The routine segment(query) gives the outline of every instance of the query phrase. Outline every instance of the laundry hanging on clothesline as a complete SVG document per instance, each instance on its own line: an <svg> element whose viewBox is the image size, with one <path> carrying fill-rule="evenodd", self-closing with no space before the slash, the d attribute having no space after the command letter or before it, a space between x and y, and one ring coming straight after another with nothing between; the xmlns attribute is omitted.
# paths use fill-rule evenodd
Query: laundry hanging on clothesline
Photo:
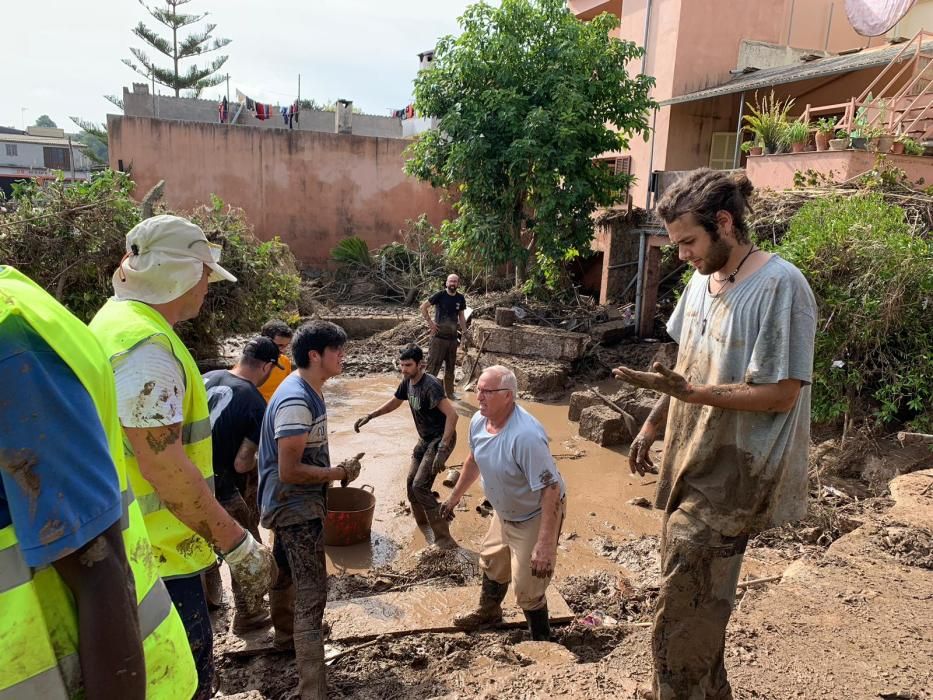
<svg viewBox="0 0 933 700"><path fill-rule="evenodd" d="M225 95L222 100L218 105L218 115L220 123L227 123L228 119L228 101Z"/></svg>
<svg viewBox="0 0 933 700"><path fill-rule="evenodd" d="M299 124L300 103L297 99L289 107L276 107L267 103L258 102L238 90L236 90L237 100L240 104L244 105L246 109L254 114L257 120L264 121L272 118L278 113L283 119L283 125L290 129Z"/></svg>
<svg viewBox="0 0 933 700"><path fill-rule="evenodd" d="M397 110L392 110L391 114L392 118L406 119L410 119L416 117L415 110L413 104L410 104L405 107Z"/></svg>

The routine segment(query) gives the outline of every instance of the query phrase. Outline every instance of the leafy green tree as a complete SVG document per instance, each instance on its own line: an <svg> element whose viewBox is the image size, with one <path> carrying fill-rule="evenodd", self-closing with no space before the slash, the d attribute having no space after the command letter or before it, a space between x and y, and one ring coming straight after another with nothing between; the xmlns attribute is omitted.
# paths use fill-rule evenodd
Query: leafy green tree
<svg viewBox="0 0 933 700"><path fill-rule="evenodd" d="M38 127L53 128L57 127L56 123L46 114L38 116L34 125Z"/></svg>
<svg viewBox="0 0 933 700"><path fill-rule="evenodd" d="M575 19L562 0L503 0L500 9L481 3L468 6L460 20L462 35L439 40L432 69L421 72L415 82L415 105L418 113L438 118L438 128L422 134L410 149L405 171L438 187L456 190L458 218L443 225L441 234L453 255L468 252L491 264L516 263L516 283L525 281L528 263L536 264L550 288L558 284L563 264L588 250L594 230L590 217L597 207L613 204L633 179L594 159L604 152L625 150L633 134L648 135L647 111L655 104L647 95L655 80L645 75L629 76L628 63L643 54L641 47L609 36L619 20L606 13L587 23Z"/></svg>
<svg viewBox="0 0 933 700"><path fill-rule="evenodd" d="M164 0L166 7L149 6L139 1L153 18L168 29L172 35L170 40L161 36L141 22L132 30L135 35L172 61L172 67L164 68L157 65L140 49L134 47L130 49L137 62L125 58L122 62L141 75L173 90L177 98L182 90L192 90L196 97L204 89L220 84L226 76L216 75L229 56L219 56L205 66L189 65L186 72L180 73L180 62L223 48L230 43L230 39L211 38L216 24L208 23L202 31L191 33L184 37L179 36L180 30L203 20L209 13L187 14L177 12L179 8L192 0Z"/></svg>

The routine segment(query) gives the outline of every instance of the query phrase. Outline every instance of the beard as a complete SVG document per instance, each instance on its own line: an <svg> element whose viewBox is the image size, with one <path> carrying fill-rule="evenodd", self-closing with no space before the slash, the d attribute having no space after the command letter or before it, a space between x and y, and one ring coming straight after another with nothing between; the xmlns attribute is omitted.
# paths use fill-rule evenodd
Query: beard
<svg viewBox="0 0 933 700"><path fill-rule="evenodd" d="M732 247L720 238L712 243L707 254L697 265L697 269L701 274L710 275L721 270L727 262L732 251Z"/></svg>
<svg viewBox="0 0 933 700"><path fill-rule="evenodd" d="M455 286L447 286L446 288L449 293L452 294L456 294L459 287Z"/></svg>

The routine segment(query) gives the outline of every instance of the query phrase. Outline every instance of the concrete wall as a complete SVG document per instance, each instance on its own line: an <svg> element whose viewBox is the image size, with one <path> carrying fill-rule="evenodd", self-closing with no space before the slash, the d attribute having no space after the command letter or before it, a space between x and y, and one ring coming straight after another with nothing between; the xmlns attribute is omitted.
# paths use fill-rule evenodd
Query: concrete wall
<svg viewBox="0 0 933 700"><path fill-rule="evenodd" d="M132 91L124 87L123 92L124 112L126 116L148 117L205 123L218 123L218 101L158 95L154 98L145 84L134 84ZM363 136L403 138L401 119L355 113L352 117L352 133ZM335 112L319 110L303 110L300 115L299 124L295 125L293 130L336 133ZM250 126L265 129L288 129L279 115L267 120L260 120L238 103L230 102L228 119L232 120L239 113L233 126Z"/></svg>
<svg viewBox="0 0 933 700"><path fill-rule="evenodd" d="M242 207L261 238L281 237L305 266L327 266L331 249L342 238L353 235L364 238L372 249L392 241L408 219L414 219L424 212L434 226L453 216L450 206L439 201L441 192L403 174L405 140L302 131L238 128L221 125L108 115L110 165L132 170L139 197L161 179L166 181L165 200L170 206L184 209L208 202L212 193L232 205Z"/></svg>
<svg viewBox="0 0 933 700"><path fill-rule="evenodd" d="M865 151L845 150L847 151L830 151L750 157L746 166L748 177L758 189L780 190L793 188L795 173L811 170L831 178L836 182L842 182L873 169L877 154ZM903 170L909 180L915 182L929 183L933 174L933 158L921 156L891 155L887 154L886 159L887 165Z"/></svg>

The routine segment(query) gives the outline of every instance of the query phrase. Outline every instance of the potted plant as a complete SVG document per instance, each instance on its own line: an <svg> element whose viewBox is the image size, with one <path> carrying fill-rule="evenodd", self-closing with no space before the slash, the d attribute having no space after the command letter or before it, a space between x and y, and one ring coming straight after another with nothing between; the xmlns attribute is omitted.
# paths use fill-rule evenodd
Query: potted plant
<svg viewBox="0 0 933 700"><path fill-rule="evenodd" d="M869 130L866 107L862 106L857 111L853 121L852 127L849 131L849 136L851 140L851 148L858 150L865 150L866 146L867 134Z"/></svg>
<svg viewBox="0 0 933 700"><path fill-rule="evenodd" d="M899 133L895 138L890 150L891 153L897 155L904 154L905 150L905 141L910 139L910 137L903 133Z"/></svg>
<svg viewBox="0 0 933 700"><path fill-rule="evenodd" d="M837 117L832 117L828 118L819 118L816 124L815 140L817 151L825 151L829 149L829 142L833 137L835 130L835 126L838 120Z"/></svg>
<svg viewBox="0 0 933 700"><path fill-rule="evenodd" d="M794 102L791 97L786 101L777 100L773 90L770 95L759 101L756 92L755 105L747 104L748 112L744 117L747 127L754 135L755 144L762 146L764 154L780 152L784 147L783 136L787 121L787 115Z"/></svg>
<svg viewBox="0 0 933 700"><path fill-rule="evenodd" d="M741 145L741 149L746 155L753 156L758 156L762 155L763 149L759 144L751 140L746 140Z"/></svg>
<svg viewBox="0 0 933 700"><path fill-rule="evenodd" d="M903 145L905 155L920 156L924 155L926 149L920 142L908 136L902 136L900 141Z"/></svg>
<svg viewBox="0 0 933 700"><path fill-rule="evenodd" d="M886 153L890 151L895 139L896 138L883 127L879 126L870 127L865 131L865 135L868 140L868 148L873 152L882 153Z"/></svg>
<svg viewBox="0 0 933 700"><path fill-rule="evenodd" d="M835 151L841 151L849 148L850 140L848 132L844 129L837 129L835 132L835 138L829 140L829 149Z"/></svg>
<svg viewBox="0 0 933 700"><path fill-rule="evenodd" d="M783 137L784 142L790 146L793 153L805 152L809 139L809 125L801 121L795 121L785 125Z"/></svg>

